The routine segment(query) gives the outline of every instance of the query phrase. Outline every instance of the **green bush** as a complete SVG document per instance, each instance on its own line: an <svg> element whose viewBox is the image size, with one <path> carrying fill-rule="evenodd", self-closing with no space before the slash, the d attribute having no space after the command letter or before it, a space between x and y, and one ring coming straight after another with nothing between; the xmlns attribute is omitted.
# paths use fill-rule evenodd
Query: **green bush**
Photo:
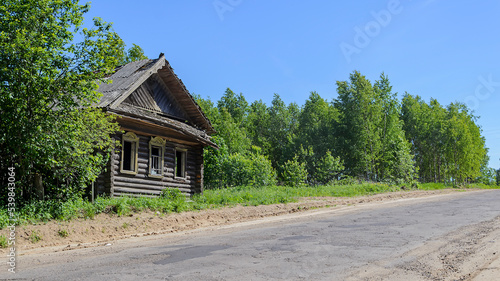
<svg viewBox="0 0 500 281"><path fill-rule="evenodd" d="M236 152L230 153L227 146L222 138L214 137L213 141L216 141L220 148L219 150L209 149L205 150L204 155L205 171L204 178L205 188L209 189L236 186L266 186L276 184L276 173L272 166L271 162L263 154L259 147L253 146L245 152Z"/></svg>
<svg viewBox="0 0 500 281"><path fill-rule="evenodd" d="M358 180L351 176L343 176L342 178L336 181L329 182L331 183L329 184L336 185L351 185L358 184L359 182Z"/></svg>
<svg viewBox="0 0 500 281"><path fill-rule="evenodd" d="M185 197L179 189L175 188L166 188L164 189L163 189L160 195L161 198L163 198L171 200L180 200L185 199Z"/></svg>
<svg viewBox="0 0 500 281"><path fill-rule="evenodd" d="M225 186L266 186L276 184L276 178L275 173L269 160L267 160L264 156L257 154L244 155L239 153L235 153L226 158L222 165L224 173L223 175Z"/></svg>
<svg viewBox="0 0 500 281"><path fill-rule="evenodd" d="M316 173L315 182L322 184L326 184L338 179L340 173L344 170L344 166L342 161L340 157L336 157L332 156L330 151L327 151L325 155L320 159L318 164L316 168Z"/></svg>
<svg viewBox="0 0 500 281"><path fill-rule="evenodd" d="M281 168L282 172L281 174L281 178L284 184L288 186L297 186L302 185L306 183L308 174L305 163L299 163L297 155L293 160L288 160Z"/></svg>
<svg viewBox="0 0 500 281"><path fill-rule="evenodd" d="M128 201L129 201L129 198L125 197L121 198L118 199L120 200L116 200L116 202L113 207L114 207L114 210L118 216L128 215L132 210Z"/></svg>

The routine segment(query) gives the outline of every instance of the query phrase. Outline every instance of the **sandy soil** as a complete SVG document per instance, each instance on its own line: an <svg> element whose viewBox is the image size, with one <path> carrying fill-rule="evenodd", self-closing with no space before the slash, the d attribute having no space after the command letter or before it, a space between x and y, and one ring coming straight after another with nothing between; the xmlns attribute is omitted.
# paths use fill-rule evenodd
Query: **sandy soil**
<svg viewBox="0 0 500 281"><path fill-rule="evenodd" d="M356 205L365 203L397 200L407 198L417 198L463 191L454 189L432 191L406 191L351 198L304 198L299 202L295 203L255 206L240 206L180 213L164 214L148 212L119 217L117 215L101 214L92 219L80 219L67 222L51 222L34 225L24 225L16 228L16 246L19 254L23 254L25 250L50 247L50 252L54 249L65 250L98 246L117 240L132 237L139 237L176 232L195 229L203 227L228 225L234 223L248 221L266 217L277 216L319 208L338 208L349 205ZM31 238L35 236L41 237L39 241L34 242ZM7 249L0 249L0 255L6 254ZM7 235L7 229L3 229L0 234Z"/></svg>

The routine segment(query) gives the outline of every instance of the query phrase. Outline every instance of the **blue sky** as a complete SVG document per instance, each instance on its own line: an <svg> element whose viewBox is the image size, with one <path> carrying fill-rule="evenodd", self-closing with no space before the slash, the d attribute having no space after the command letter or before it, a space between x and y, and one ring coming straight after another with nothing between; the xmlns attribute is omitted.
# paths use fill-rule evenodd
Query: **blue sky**
<svg viewBox="0 0 500 281"><path fill-rule="evenodd" d="M294 102L302 105L313 90L329 101L337 97L335 81L347 80L351 71L358 70L373 82L383 72L388 75L394 90L401 96L405 92L420 96L427 101L434 98L444 105L457 101L464 102L474 109L490 150L490 167L500 168L500 67L500 0L475 1L413 0L367 1L311 1L215 0L167 1L161 0L130 1L101 0L91 2L91 10L86 16L87 20L97 16L113 24L115 30L129 47L134 43L142 47L148 57L155 58L162 52L191 92L217 101L228 87L238 93L242 93L249 102L261 99L269 105L275 92L287 103Z"/></svg>

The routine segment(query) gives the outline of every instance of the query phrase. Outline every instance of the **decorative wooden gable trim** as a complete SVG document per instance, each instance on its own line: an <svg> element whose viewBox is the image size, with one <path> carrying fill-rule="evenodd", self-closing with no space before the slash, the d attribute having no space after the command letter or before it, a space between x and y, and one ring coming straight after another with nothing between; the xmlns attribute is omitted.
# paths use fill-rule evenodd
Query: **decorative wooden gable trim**
<svg viewBox="0 0 500 281"><path fill-rule="evenodd" d="M158 72L158 70L165 66L166 62L166 61L163 56L162 58L158 59L156 63L146 71L130 86L126 92L122 94L115 100L110 104L109 108L114 109L116 109L119 105L121 103L134 91L140 86L153 74Z"/></svg>
<svg viewBox="0 0 500 281"><path fill-rule="evenodd" d="M177 101L163 81L159 78L158 74L153 74L150 78L145 81L141 86L131 93L129 97L123 101L123 104L131 105L139 108L158 113L184 121L190 121L186 113Z"/></svg>

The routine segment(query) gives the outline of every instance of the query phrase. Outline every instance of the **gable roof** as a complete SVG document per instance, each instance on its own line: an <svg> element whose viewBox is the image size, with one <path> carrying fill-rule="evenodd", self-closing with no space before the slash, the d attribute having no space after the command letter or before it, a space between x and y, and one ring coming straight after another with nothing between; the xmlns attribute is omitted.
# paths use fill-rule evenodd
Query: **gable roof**
<svg viewBox="0 0 500 281"><path fill-rule="evenodd" d="M117 68L115 72L108 78L113 83L103 83L99 85L98 91L103 94L97 106L104 108L112 112L119 112L126 108L130 112L130 108L124 102L149 79L153 76L158 77L168 89L169 92L178 104L182 107L183 115L192 126L201 129L210 134L214 132L212 125L183 83L177 76L162 53L158 59L148 59L132 62ZM161 108L150 102L149 104L145 101L143 108L137 108L135 114L140 116L151 117L152 111L157 111ZM163 119L169 123L177 120L166 120L169 119L175 119L175 116L167 116L161 112L157 112L158 118ZM181 122L177 121L181 124L186 125Z"/></svg>

